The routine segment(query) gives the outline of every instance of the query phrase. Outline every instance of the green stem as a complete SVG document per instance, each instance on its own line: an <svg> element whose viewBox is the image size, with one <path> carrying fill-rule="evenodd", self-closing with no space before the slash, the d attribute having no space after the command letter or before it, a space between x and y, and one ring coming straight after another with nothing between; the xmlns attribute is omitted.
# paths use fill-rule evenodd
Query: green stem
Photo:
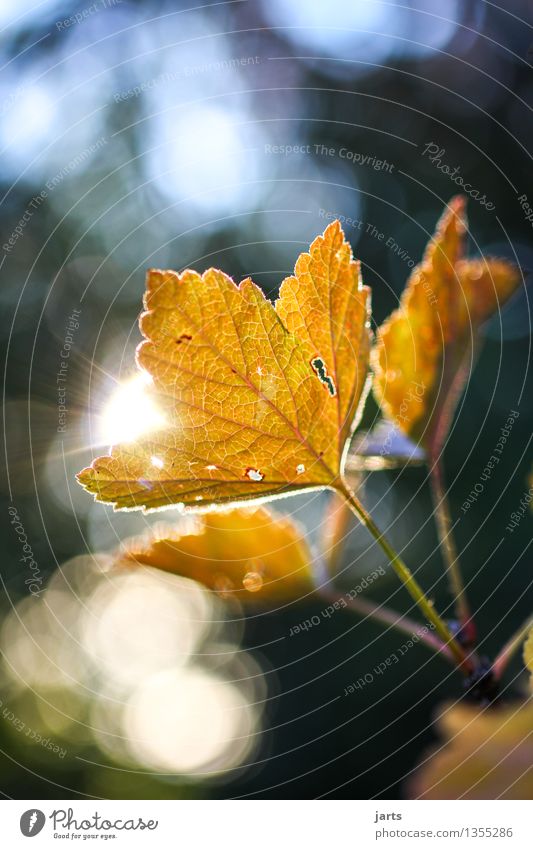
<svg viewBox="0 0 533 849"><path fill-rule="evenodd" d="M507 642L500 651L493 663L493 674L496 680L500 680L510 660L523 643L533 625L533 615L526 620L518 630Z"/></svg>
<svg viewBox="0 0 533 849"><path fill-rule="evenodd" d="M417 633L419 641L432 650L442 655L445 659L454 665L454 659L448 647L437 637L431 633L418 633L422 625L414 620L404 616L396 611L383 605L379 605L369 600L362 598L353 598L340 595L336 592L321 588L319 592L320 597L329 602L334 603L342 599L347 608L364 617L388 626L410 637Z"/></svg>
<svg viewBox="0 0 533 849"><path fill-rule="evenodd" d="M370 515L349 489L345 482L341 480L337 487L338 491L345 497L352 510L372 535L387 556L396 573L428 622L434 625L435 630L449 649L462 672L468 677L474 670L474 665L454 637L446 624L436 612L432 603L427 597L407 566L392 547L374 522Z"/></svg>
<svg viewBox="0 0 533 849"><path fill-rule="evenodd" d="M475 627L467 598L456 547L452 531L452 521L441 462L438 458L430 458L430 486L433 500L435 517L439 539L444 556L445 565L451 593L454 600L457 618L469 643L474 642L476 636Z"/></svg>

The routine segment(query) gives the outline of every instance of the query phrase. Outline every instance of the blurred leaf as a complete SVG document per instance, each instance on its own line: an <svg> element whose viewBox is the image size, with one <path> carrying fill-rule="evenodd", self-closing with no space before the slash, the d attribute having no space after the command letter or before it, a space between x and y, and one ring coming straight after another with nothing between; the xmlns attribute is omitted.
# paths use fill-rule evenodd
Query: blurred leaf
<svg viewBox="0 0 533 849"><path fill-rule="evenodd" d="M290 518L278 515L264 508L215 511L195 517L192 531L188 520L182 520L182 529L169 527L158 529L150 536L131 541L120 558L120 563L139 564L155 567L196 581L224 597L233 596L246 603L271 604L299 598L313 591L311 568L312 556L305 540L305 534Z"/></svg>
<svg viewBox="0 0 533 849"><path fill-rule="evenodd" d="M370 431L358 431L353 437L345 464L345 473L365 471L373 471L385 469L399 469L409 465L420 465L424 463L426 458L424 450L405 435L391 422L383 419Z"/></svg>
<svg viewBox="0 0 533 849"><path fill-rule="evenodd" d="M506 260L487 258L471 260L464 259L466 230L465 198L458 196L452 199L438 223L434 237L428 244L422 263L412 271L399 306L379 329L372 355L375 395L387 416L412 439L421 441L430 454L437 452L445 439L456 404L468 375L472 358L477 353L476 340L479 326L506 301L516 288L520 278L517 268Z"/></svg>
<svg viewBox="0 0 533 849"><path fill-rule="evenodd" d="M355 262L339 222L333 222L298 260L294 275L283 282L275 308L249 278L237 285L222 272L211 268L201 276L195 272L149 271L141 329L146 340L137 351L138 364L153 377L155 399L165 418L166 426L134 443L118 445L78 475L79 482L101 501L112 502L116 508L154 508L178 503L190 508L232 502L333 485L339 480L344 447L366 393L370 339L368 327L370 292L361 282L359 263Z"/></svg>
<svg viewBox="0 0 533 849"><path fill-rule="evenodd" d="M333 577L337 575L342 564L347 543L355 518L351 509L345 499L335 497L330 500L323 520L321 538L321 549L323 553L324 562L327 574ZM354 472L349 479L352 488L356 493L362 485L361 473Z"/></svg>
<svg viewBox="0 0 533 849"><path fill-rule="evenodd" d="M446 709L439 719L439 726L448 742L420 766L414 778L410 783L410 798L437 799L531 799L533 795L533 773L530 768L533 761L533 705L530 701L523 704L513 704L497 707L483 708L465 703L458 704Z"/></svg>
<svg viewBox="0 0 533 849"><path fill-rule="evenodd" d="M527 638L524 644L523 654L524 660L525 665L531 674L530 684L533 692L533 627L529 633Z"/></svg>

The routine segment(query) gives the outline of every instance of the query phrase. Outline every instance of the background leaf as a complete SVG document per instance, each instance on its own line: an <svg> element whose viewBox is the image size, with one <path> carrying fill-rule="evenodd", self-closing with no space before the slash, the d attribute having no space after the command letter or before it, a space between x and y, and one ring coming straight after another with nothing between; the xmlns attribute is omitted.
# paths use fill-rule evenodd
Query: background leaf
<svg viewBox="0 0 533 849"><path fill-rule="evenodd" d="M150 536L130 541L118 561L123 564L138 564L155 567L196 581L224 597L235 597L244 603L273 604L300 598L314 591L311 568L312 557L303 532L289 517L279 515L264 508L209 512L182 520L181 526L156 528Z"/></svg>
<svg viewBox="0 0 533 849"><path fill-rule="evenodd" d="M531 688L533 693L533 629L532 627L525 642L523 652L524 662L531 675Z"/></svg>
<svg viewBox="0 0 533 849"><path fill-rule="evenodd" d="M531 799L533 792L533 774L530 768L533 761L533 703L521 703L485 709L466 703L461 703L446 709L439 718L439 727L448 741L423 763L410 785L410 798L438 799Z"/></svg>
<svg viewBox="0 0 533 849"><path fill-rule="evenodd" d="M504 303L517 287L520 277L517 268L506 260L486 258L471 260L464 259L466 228L465 199L459 196L452 199L437 225L435 235L428 245L422 263L412 271L398 307L378 330L376 344L372 354L375 394L386 415L411 438L421 441L431 453L437 452L446 435L454 409L476 353L476 335L479 325Z"/></svg>

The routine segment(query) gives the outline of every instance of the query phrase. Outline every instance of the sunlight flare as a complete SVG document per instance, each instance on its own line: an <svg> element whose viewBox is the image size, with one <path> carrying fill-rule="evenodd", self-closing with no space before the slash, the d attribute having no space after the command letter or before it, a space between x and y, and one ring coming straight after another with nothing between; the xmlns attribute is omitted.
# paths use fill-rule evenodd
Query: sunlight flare
<svg viewBox="0 0 533 849"><path fill-rule="evenodd" d="M111 445L122 442L132 442L148 432L161 428L165 425L165 417L149 394L148 389L152 382L150 376L145 372L141 372L123 383L119 384L104 408L99 427L99 442Z"/></svg>

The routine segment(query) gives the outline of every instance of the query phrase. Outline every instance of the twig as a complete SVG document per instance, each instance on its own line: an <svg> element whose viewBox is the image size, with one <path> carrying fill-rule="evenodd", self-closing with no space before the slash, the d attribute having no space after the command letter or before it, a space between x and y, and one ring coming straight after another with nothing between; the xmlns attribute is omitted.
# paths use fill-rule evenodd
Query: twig
<svg viewBox="0 0 533 849"><path fill-rule="evenodd" d="M363 598L349 598L332 590L322 588L319 592L320 597L329 602L334 603L342 599L348 609L364 617L391 627L398 631L411 637L416 634L421 642L433 651L439 653L449 662L455 665L454 658L447 645L432 633L420 633L422 625L392 609Z"/></svg>
<svg viewBox="0 0 533 849"><path fill-rule="evenodd" d="M450 588L454 601L458 619L462 630L463 637L466 643L473 644L476 638L476 631L466 594L456 547L452 530L452 522L442 466L440 459L436 458L430 461L430 485L434 507L438 535L442 549Z"/></svg>
<svg viewBox="0 0 533 849"><path fill-rule="evenodd" d="M493 664L493 674L496 680L500 680L509 662L515 653L520 647L526 638L531 628L533 628L533 615L531 615L507 642L500 651Z"/></svg>

